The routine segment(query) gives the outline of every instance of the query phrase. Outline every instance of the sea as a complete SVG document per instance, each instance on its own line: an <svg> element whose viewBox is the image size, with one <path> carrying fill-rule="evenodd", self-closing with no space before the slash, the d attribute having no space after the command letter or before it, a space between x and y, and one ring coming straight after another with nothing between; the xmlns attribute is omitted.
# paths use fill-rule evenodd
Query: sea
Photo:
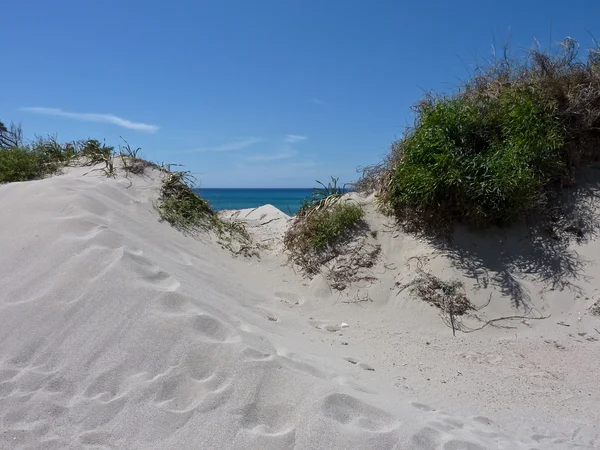
<svg viewBox="0 0 600 450"><path fill-rule="evenodd" d="M267 204L271 204L285 213L289 215L295 215L299 209L304 199L310 198L313 192L312 188L247 188L243 189L235 188L198 188L193 190L207 200L215 211L227 209L238 209L255 208Z"/></svg>

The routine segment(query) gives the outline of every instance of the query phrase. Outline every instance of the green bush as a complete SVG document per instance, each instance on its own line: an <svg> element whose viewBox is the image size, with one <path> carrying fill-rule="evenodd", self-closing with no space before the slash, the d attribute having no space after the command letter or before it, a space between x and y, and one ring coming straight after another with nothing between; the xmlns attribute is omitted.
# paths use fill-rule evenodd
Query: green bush
<svg viewBox="0 0 600 450"><path fill-rule="evenodd" d="M28 181L36 179L40 179L57 172L70 161L74 154L73 148L69 146L63 147L52 138L44 139L40 138L28 146L20 146L0 148L0 183L24 181Z"/></svg>
<svg viewBox="0 0 600 450"><path fill-rule="evenodd" d="M554 106L534 91L523 89L512 89L501 93L498 97L473 100L463 97L438 99L422 105L419 112L420 118L418 126L401 144L401 156L394 170L389 188L389 203L399 215L410 211L436 220L440 216L482 224L501 224L512 220L533 207L540 196L544 185L560 174L564 166L561 153L564 141L561 124L554 114Z"/></svg>
<svg viewBox="0 0 600 450"><path fill-rule="evenodd" d="M600 47L590 49L586 60L578 57L578 43L566 38L558 52L528 51L520 58L512 58L506 48L504 56L485 67L476 68L475 74L456 94L449 96L428 96L415 107L415 126L393 144L390 154L381 164L365 168L355 188L361 191L375 191L380 204L395 214L399 222L414 229L435 229L444 224L463 222L479 226L502 225L515 220L527 213L544 209L560 188L571 185L578 170L586 163L600 160Z"/></svg>
<svg viewBox="0 0 600 450"><path fill-rule="evenodd" d="M27 181L42 178L51 172L45 164L43 154L24 148L15 147L13 148L6 148L0 149L0 183Z"/></svg>

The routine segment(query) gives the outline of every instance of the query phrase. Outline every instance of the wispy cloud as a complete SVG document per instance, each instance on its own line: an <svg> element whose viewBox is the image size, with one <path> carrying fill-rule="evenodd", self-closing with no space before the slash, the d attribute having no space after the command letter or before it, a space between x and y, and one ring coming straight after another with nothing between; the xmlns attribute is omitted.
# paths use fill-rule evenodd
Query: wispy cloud
<svg viewBox="0 0 600 450"><path fill-rule="evenodd" d="M327 105L326 104L326 102L317 98L313 98L309 101L312 101L310 102L316 105L323 106Z"/></svg>
<svg viewBox="0 0 600 450"><path fill-rule="evenodd" d="M294 145L307 139L307 136L288 134L282 140L276 152L265 154L256 154L248 156L244 160L248 162L269 162L278 161L295 157L299 155L299 153L294 147Z"/></svg>
<svg viewBox="0 0 600 450"><path fill-rule="evenodd" d="M307 136L289 134L285 136L284 141L285 142L289 144L294 144L303 141L307 139Z"/></svg>
<svg viewBox="0 0 600 450"><path fill-rule="evenodd" d="M77 120L112 124L121 127L133 130L140 131L150 132L152 133L157 131L159 127L155 125L135 122L110 114L86 113L67 112L57 108L35 107L23 107L21 110L37 114L53 115L54 116L64 117Z"/></svg>
<svg viewBox="0 0 600 450"><path fill-rule="evenodd" d="M282 160L295 157L299 153L295 150L287 149L280 152L271 154L264 154L254 155L246 158L245 160L251 162L269 162Z"/></svg>
<svg viewBox="0 0 600 450"><path fill-rule="evenodd" d="M191 153L214 152L224 152L240 150L250 147L256 144L264 141L263 139L254 137L250 137L248 138L238 139L222 144L214 146L207 146L181 152L183 153Z"/></svg>

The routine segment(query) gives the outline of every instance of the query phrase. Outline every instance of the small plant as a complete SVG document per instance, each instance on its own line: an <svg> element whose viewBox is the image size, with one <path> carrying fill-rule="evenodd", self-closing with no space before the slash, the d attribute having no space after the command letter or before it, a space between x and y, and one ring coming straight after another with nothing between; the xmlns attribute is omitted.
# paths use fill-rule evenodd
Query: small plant
<svg viewBox="0 0 600 450"><path fill-rule="evenodd" d="M195 179L189 171L171 171L173 164L163 164L162 168L163 178L159 197L155 205L161 219L166 221L178 230L186 234L194 235L200 232L214 231L217 236L223 248L227 249L236 255L242 255L246 257L258 256L255 246L245 227L240 223L221 219L214 211L208 202L196 194L192 188Z"/></svg>
<svg viewBox="0 0 600 450"><path fill-rule="evenodd" d="M108 178L109 177L115 178L116 176L116 170L114 162L114 156L109 157L105 162L105 167L102 169Z"/></svg>
<svg viewBox="0 0 600 450"><path fill-rule="evenodd" d="M80 148L79 154L84 160L84 165L94 165L102 163L107 163L113 156L114 147L107 146L94 139L89 139L80 143L81 150Z"/></svg>
<svg viewBox="0 0 600 450"><path fill-rule="evenodd" d="M327 185L318 182L323 188L315 188L311 199L306 201L284 236L284 244L290 255L290 260L297 264L310 276L320 272L323 265L336 258L351 255L355 255L348 258L348 270L339 271L334 268L328 271L336 289L343 289L347 283L353 280L361 268L371 267L379 254L379 248L367 249L364 243L356 245L352 248L351 242L358 236L364 234L365 224L363 220L364 212L359 204L342 200L343 190L337 186L338 179L332 177L332 182ZM361 260L372 262L362 266Z"/></svg>
<svg viewBox="0 0 600 450"><path fill-rule="evenodd" d="M352 203L343 203L339 202L329 208L324 209L322 213L314 215L312 220L309 220L307 231L309 244L312 248L319 249L332 244L351 229L356 226L358 222L365 215L362 209L359 205Z"/></svg>
<svg viewBox="0 0 600 450"><path fill-rule="evenodd" d="M419 269L416 278L410 283L401 287L401 289L410 288L411 294L418 296L420 299L438 308L444 322L452 328L454 335L457 329L461 329L457 316L462 316L472 311L478 311L466 297L463 283L458 280L444 281L437 277L431 274Z"/></svg>
<svg viewBox="0 0 600 450"><path fill-rule="evenodd" d="M119 146L119 156L122 166L125 171L126 178L130 181L130 187L132 183L128 176L131 174L138 175L142 175L147 168L161 169L156 164L141 158L139 156L141 148L132 149L128 142L123 138L121 137L124 143Z"/></svg>
<svg viewBox="0 0 600 450"><path fill-rule="evenodd" d="M596 300L589 309L590 314L594 316L600 316L600 300Z"/></svg>
<svg viewBox="0 0 600 450"><path fill-rule="evenodd" d="M132 149L128 141L121 137L124 143L124 144L119 145L120 155L131 159L138 159L138 156L141 150L141 148Z"/></svg>
<svg viewBox="0 0 600 450"><path fill-rule="evenodd" d="M331 181L326 185L320 181L316 181L321 187L313 188L312 196L308 199L304 199L297 215L301 216L312 213L319 210L321 208L326 208L333 203L343 195L345 188L341 188L338 186L339 178L334 178L332 175Z"/></svg>
<svg viewBox="0 0 600 450"><path fill-rule="evenodd" d="M171 172L170 170L172 165L167 165L163 172L164 176L158 200L156 207L160 215L161 219L165 220L177 229L183 232L190 233L208 229L213 222L215 214L208 202L197 195L191 188L194 178L188 171L181 171Z"/></svg>
<svg viewBox="0 0 600 450"><path fill-rule="evenodd" d="M292 259L302 267L310 274L318 273L321 265L338 253L344 242L344 238L351 236L353 231L359 226L364 214L362 208L357 204L339 201L335 203L330 203L326 207L315 205L313 210L307 210L304 215L298 215L284 236L284 244L291 253Z"/></svg>

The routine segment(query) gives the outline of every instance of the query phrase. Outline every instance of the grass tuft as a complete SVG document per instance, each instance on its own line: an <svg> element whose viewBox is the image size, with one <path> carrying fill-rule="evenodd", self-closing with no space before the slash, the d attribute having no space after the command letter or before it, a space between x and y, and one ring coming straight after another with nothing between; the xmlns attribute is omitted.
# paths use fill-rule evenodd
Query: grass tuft
<svg viewBox="0 0 600 450"><path fill-rule="evenodd" d="M169 223L175 228L186 233L192 233L202 230L208 230L214 222L216 214L212 209L207 201L198 196L191 188L194 179L189 172L181 171L172 172L165 169L159 197L156 206L161 218Z"/></svg>
<svg viewBox="0 0 600 450"><path fill-rule="evenodd" d="M337 179L333 178L328 187L319 182L324 189L316 189L311 199L306 202L288 229L284 237L284 244L290 255L290 260L297 264L310 276L319 273L324 264L341 255L351 253L349 246L354 237L366 228L363 220L364 212L360 205L349 201L344 201L341 197L342 191L337 188ZM365 246L361 244L359 248L366 251ZM372 256L376 258L380 252L375 252ZM358 255L359 251L353 252Z"/></svg>
<svg viewBox="0 0 600 450"><path fill-rule="evenodd" d="M365 215L362 209L358 204L337 202L326 209L325 207L320 213L315 214L307 221L305 230L307 242L310 247L318 250L333 244L348 232L352 230Z"/></svg>
<svg viewBox="0 0 600 450"><path fill-rule="evenodd" d="M162 169L163 178L159 196L155 206L162 220L167 221L173 227L186 234L195 235L200 232L214 231L221 245L235 255L242 255L246 257L258 256L258 251L246 229L242 223L221 219L208 202L196 194L192 188L195 178L187 171L171 171L172 165L164 165Z"/></svg>

